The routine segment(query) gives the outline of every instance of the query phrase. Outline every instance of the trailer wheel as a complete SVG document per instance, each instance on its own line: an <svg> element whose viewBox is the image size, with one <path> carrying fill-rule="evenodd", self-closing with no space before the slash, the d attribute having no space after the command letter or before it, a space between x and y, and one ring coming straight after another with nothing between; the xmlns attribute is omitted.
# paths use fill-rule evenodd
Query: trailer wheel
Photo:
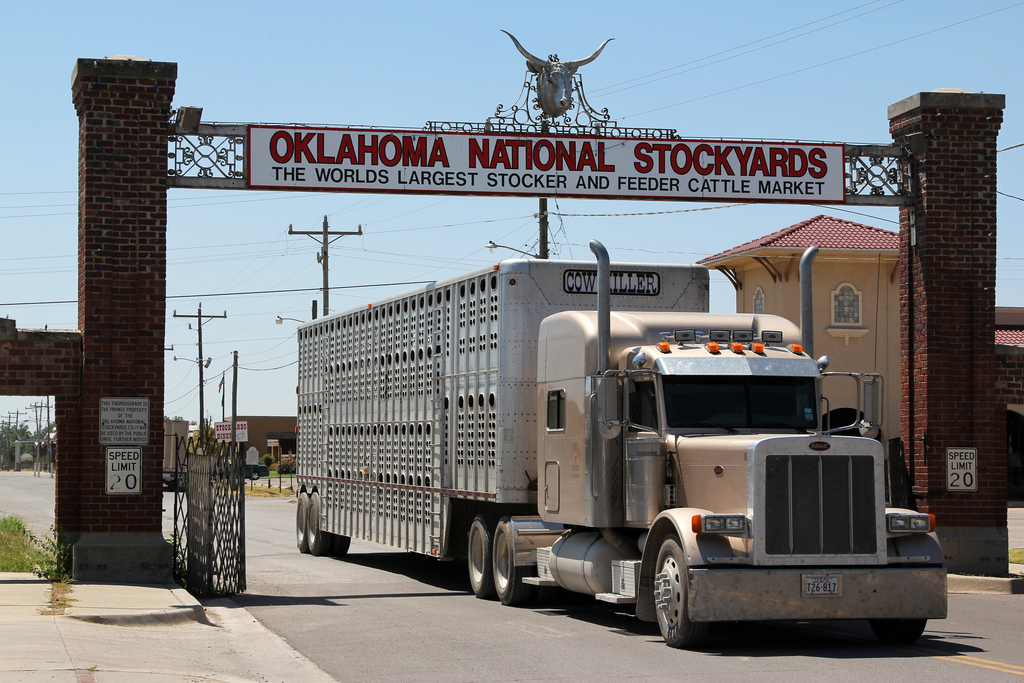
<svg viewBox="0 0 1024 683"><path fill-rule="evenodd" d="M297 501L296 524L296 533L297 547L301 553L309 553L309 546L307 529L307 525L310 501L307 493L303 492L299 494Z"/></svg>
<svg viewBox="0 0 1024 683"><path fill-rule="evenodd" d="M502 604L509 606L518 606L528 603L533 597L533 586L523 583L521 579L525 574L522 567L516 566L512 539L507 518L503 518L498 524L494 533L493 570L493 577L495 589Z"/></svg>
<svg viewBox="0 0 1024 683"><path fill-rule="evenodd" d="M918 640L925 630L927 619L870 619L869 624L877 639L881 642L891 644L909 644Z"/></svg>
<svg viewBox="0 0 1024 683"><path fill-rule="evenodd" d="M309 551L313 556L323 556L329 551L330 545L329 535L320 529L320 511L321 503L319 493L314 492L310 495L309 502L309 507L307 521L307 535Z"/></svg>
<svg viewBox="0 0 1024 683"><path fill-rule="evenodd" d="M471 587L476 597L482 599L493 599L496 595L492 565L493 543L493 534L497 521L494 515L476 515L471 525L468 535L468 571Z"/></svg>
<svg viewBox="0 0 1024 683"><path fill-rule="evenodd" d="M658 623L665 642L671 647L678 648L696 647L707 636L708 624L690 621L688 613L686 570L685 558L678 537L670 534L664 539L657 559L654 589L654 597Z"/></svg>

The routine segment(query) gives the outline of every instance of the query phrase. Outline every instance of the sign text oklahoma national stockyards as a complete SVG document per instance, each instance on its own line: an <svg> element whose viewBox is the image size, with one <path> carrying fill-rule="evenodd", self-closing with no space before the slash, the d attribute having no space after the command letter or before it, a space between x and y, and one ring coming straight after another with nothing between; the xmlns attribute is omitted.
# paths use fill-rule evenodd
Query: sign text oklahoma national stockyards
<svg viewBox="0 0 1024 683"><path fill-rule="evenodd" d="M505 196L546 196L619 199L842 203L844 199L844 149L842 144L779 143L710 140L614 138L421 132L397 130L249 125L248 135L247 185L254 189L274 189Z"/></svg>

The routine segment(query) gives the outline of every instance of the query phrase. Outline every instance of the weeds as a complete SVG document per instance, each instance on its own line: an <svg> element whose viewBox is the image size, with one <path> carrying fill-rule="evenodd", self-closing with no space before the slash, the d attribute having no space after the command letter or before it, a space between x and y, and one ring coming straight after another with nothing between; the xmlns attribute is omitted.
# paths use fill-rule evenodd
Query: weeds
<svg viewBox="0 0 1024 683"><path fill-rule="evenodd" d="M64 615L76 600L70 597L73 591L73 587L68 582L51 582L50 596L47 608L40 610L40 614L45 615Z"/></svg>
<svg viewBox="0 0 1024 683"><path fill-rule="evenodd" d="M0 572L32 572L37 564L43 559L42 553L34 543L34 537L20 518L13 516L0 517Z"/></svg>
<svg viewBox="0 0 1024 683"><path fill-rule="evenodd" d="M34 575L55 583L68 583L72 578L73 564L72 547L61 532L51 527L52 535L47 535L40 539L33 539L41 554L41 559L33 570Z"/></svg>

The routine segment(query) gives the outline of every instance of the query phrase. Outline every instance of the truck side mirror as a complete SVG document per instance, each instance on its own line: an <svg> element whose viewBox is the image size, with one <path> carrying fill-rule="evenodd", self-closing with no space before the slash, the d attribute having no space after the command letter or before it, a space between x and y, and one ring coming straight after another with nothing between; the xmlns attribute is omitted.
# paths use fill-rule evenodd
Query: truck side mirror
<svg viewBox="0 0 1024 683"><path fill-rule="evenodd" d="M862 429L875 430L881 426L883 413L882 380L881 375L867 375L862 378L862 383L864 400Z"/></svg>

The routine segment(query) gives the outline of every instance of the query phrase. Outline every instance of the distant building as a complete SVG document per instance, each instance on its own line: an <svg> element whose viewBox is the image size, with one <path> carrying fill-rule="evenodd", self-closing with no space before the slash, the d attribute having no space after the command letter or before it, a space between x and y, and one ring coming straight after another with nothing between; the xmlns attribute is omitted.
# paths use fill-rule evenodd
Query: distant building
<svg viewBox="0 0 1024 683"><path fill-rule="evenodd" d="M735 287L737 312L776 314L800 324L799 259L808 246L817 246L820 250L814 262L814 355L830 357L829 371L876 372L883 375L885 386L883 427L879 439L900 438L899 265L898 233L824 215L820 215L706 258L698 262L723 274ZM998 364L996 390L1002 394L1007 412L1008 485L1011 499L1024 499L1024 312L1024 308L997 308L994 336ZM848 386L826 385L832 427L849 423L856 418L856 400L851 381Z"/></svg>
<svg viewBox="0 0 1024 683"><path fill-rule="evenodd" d="M779 315L800 324L799 261L805 249L814 245L820 249L814 263L814 356L827 356L831 359L830 372L877 372L884 377L884 412L882 434L881 439L899 436L899 324L898 237L896 233L824 215L820 215L704 259L698 262L724 274L735 287L737 312ZM829 400L829 423L833 428L858 421L854 381L833 377L825 387Z"/></svg>

